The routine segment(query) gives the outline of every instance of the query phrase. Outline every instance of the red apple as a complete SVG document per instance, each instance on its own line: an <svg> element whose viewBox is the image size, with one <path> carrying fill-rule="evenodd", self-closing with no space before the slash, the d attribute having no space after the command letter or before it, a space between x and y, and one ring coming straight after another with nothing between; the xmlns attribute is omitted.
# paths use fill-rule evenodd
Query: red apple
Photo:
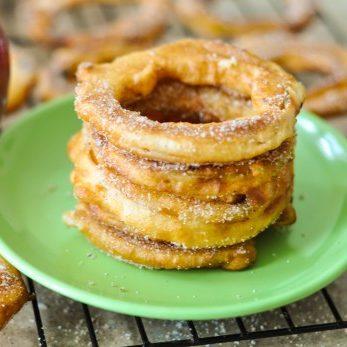
<svg viewBox="0 0 347 347"><path fill-rule="evenodd" d="M5 106L9 77L9 55L8 42L6 38L4 33L0 26L0 116L3 114Z"/></svg>

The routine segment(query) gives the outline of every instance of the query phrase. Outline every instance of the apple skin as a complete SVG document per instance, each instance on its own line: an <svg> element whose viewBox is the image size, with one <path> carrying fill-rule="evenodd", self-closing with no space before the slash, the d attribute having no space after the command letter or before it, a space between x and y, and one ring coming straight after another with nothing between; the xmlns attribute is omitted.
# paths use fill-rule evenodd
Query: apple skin
<svg viewBox="0 0 347 347"><path fill-rule="evenodd" d="M3 31L0 26L0 118L3 113L5 109L6 99L8 87L9 77L9 49L8 42L5 35Z"/></svg>

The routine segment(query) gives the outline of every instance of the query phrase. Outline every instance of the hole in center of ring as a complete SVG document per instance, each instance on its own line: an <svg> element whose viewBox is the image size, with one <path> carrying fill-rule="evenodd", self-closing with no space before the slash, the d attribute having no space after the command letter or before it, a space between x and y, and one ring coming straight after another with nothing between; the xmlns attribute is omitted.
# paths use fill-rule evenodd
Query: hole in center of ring
<svg viewBox="0 0 347 347"><path fill-rule="evenodd" d="M193 124L217 122L221 122L232 119L246 117L250 114L252 107L251 100L249 96L242 94L237 91L218 87L208 86L194 86L182 83L176 80L166 79L159 82L150 94L137 100L122 106L130 110L139 112L144 116L152 120L163 123L168 122L188 122Z"/></svg>

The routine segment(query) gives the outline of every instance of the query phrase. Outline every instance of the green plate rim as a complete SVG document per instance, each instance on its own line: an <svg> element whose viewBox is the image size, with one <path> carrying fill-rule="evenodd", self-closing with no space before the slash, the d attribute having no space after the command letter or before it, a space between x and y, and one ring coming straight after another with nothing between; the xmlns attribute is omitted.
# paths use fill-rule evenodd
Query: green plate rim
<svg viewBox="0 0 347 347"><path fill-rule="evenodd" d="M130 315L162 319L187 319L192 320L217 319L248 315L273 309L281 306L286 305L310 295L326 286L347 270L347 252L345 258L338 259L333 266L329 268L329 272L324 273L321 277L317 278L313 281L303 284L295 290L279 293L275 298L271 297L265 300L253 301L248 303L232 304L227 304L223 307L179 307L174 310L164 305L153 305L149 303L133 303L116 299L105 298L101 295L95 294L58 280L42 271L37 269L29 263L24 260L9 246L4 241L0 236L0 250L4 257L24 274L46 287L65 296L80 302L107 310ZM48 111L61 103L72 102L73 96L69 95L38 106L26 112L26 114L17 119L4 130L0 137L0 147L4 140L19 128L23 126L29 121L38 117L44 117L44 111ZM317 127L332 134L336 140L347 154L347 140L341 133L319 117L305 110L305 117L313 123Z"/></svg>

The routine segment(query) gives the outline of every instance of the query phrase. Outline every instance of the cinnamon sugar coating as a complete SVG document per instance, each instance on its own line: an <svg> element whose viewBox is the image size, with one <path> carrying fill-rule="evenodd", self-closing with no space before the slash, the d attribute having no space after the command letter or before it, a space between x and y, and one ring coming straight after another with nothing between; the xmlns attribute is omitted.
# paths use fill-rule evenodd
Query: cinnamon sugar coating
<svg viewBox="0 0 347 347"><path fill-rule="evenodd" d="M196 250L181 248L165 242L154 242L149 239L131 235L116 227L101 223L87 206L80 205L69 221L75 225L77 225L80 229L93 244L102 249L116 258L140 267L184 270L192 268L210 268L221 267L227 270L241 270L251 265L255 261L256 253L253 241L249 241L232 246L224 247L216 249L196 249Z"/></svg>
<svg viewBox="0 0 347 347"><path fill-rule="evenodd" d="M18 270L16 269L4 259L0 256L0 330L4 327L14 314L18 312L21 308L29 299L29 295L20 274Z"/></svg>
<svg viewBox="0 0 347 347"><path fill-rule="evenodd" d="M121 221L135 234L146 236L153 240L165 241L189 248L211 248L240 243L255 236L278 218L285 207L290 201L293 176L292 169L292 161L288 162L279 175L275 177L267 184L252 190L253 195L245 197L244 201L229 203L214 201L207 202L194 198L185 198L174 194L160 192L155 189L151 190L139 185L131 183L128 179L116 173L111 172L94 161L88 147L80 139L78 143L74 142L70 149L71 158L75 168L71 176L75 194L79 201L97 206L106 224L114 225Z"/></svg>
<svg viewBox="0 0 347 347"><path fill-rule="evenodd" d="M80 66L77 76L79 84L76 90L76 111L81 119L92 126L97 131L103 131L113 144L140 156L159 161L190 164L223 163L248 159L276 148L284 141L294 135L295 119L303 101L304 91L302 85L275 64L260 59L233 46L216 41L192 40L182 40L175 43L164 45L155 49L131 54L117 59L110 64ZM215 112L219 122L193 124L189 122L159 122L144 116L139 112L131 109L128 105L149 95L160 81L167 78L174 79L190 86L207 86L235 90L242 95L246 95L252 101L252 108L246 117L235 116L232 112L228 114Z"/></svg>

